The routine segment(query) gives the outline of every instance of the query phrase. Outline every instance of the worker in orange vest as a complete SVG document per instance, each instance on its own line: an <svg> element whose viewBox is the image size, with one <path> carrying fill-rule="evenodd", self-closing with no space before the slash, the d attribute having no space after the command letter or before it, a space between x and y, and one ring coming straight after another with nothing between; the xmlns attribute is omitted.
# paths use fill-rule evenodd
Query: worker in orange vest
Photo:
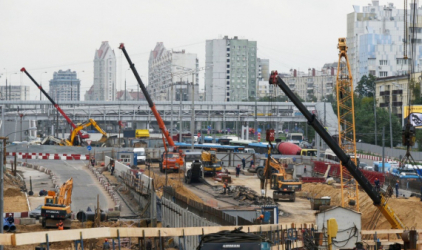
<svg viewBox="0 0 422 250"><path fill-rule="evenodd" d="M264 217L264 216L262 213L257 219L257 223L260 224L262 224Z"/></svg>
<svg viewBox="0 0 422 250"><path fill-rule="evenodd" d="M58 230L64 230L64 224L62 220L59 220L61 221L57 224L56 225L58 226Z"/></svg>

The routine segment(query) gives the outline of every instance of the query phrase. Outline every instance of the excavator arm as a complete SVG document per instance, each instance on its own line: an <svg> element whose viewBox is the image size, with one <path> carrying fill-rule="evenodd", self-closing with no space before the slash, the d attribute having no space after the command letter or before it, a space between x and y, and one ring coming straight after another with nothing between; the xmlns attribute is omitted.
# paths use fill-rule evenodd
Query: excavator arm
<svg viewBox="0 0 422 250"><path fill-rule="evenodd" d="M269 83L277 85L295 105L308 121L308 124L314 128L314 129L332 150L346 168L372 200L375 205L385 217L393 229L402 229L405 227L398 217L388 205L385 197L377 192L366 177L362 173L351 158L342 150L316 118L315 114L311 114L298 98L289 88L283 80L278 75L277 71L272 71L270 78Z"/></svg>
<svg viewBox="0 0 422 250"><path fill-rule="evenodd" d="M71 203L71 198L73 187L73 178L71 178L63 184L60 188L57 198L57 204L62 205L69 206Z"/></svg>
<svg viewBox="0 0 422 250"><path fill-rule="evenodd" d="M73 145L76 135L83 129L87 127L92 125L95 128L103 135L103 137L100 141L100 142L104 142L108 137L108 134L100 128L98 124L94 120L90 118L89 121L78 126L72 131L70 138L70 140L72 144Z"/></svg>

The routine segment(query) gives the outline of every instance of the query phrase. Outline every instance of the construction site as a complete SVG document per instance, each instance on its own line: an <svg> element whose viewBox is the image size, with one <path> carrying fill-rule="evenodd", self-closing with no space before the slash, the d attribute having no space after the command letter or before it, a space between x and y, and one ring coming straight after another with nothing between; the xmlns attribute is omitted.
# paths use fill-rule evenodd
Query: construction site
<svg viewBox="0 0 422 250"><path fill-rule="evenodd" d="M255 250L280 249L284 250L301 249L313 250L322 249L360 249L422 250L422 190L419 159L415 160L411 149L415 144L415 127L410 118L406 120L401 134L405 155L399 159L357 150L356 142L353 77L348 58L346 38L338 38L338 58L336 84L337 134L331 134L314 112L309 110L277 72L272 70L268 85L282 91L290 102L306 120L306 125L315 132L316 147L305 146L303 136L292 133L282 139L274 129L278 126L272 116L278 102L269 102L268 129L257 133L257 140L247 140L251 130L243 120L241 136L222 135L210 138L195 130L193 125L189 134L180 131L176 134L167 129L169 116L158 110L123 43L119 47L145 98L159 132L154 133L148 129L125 130L121 133L122 121L118 121L120 133L112 134L101 128L102 124L89 117L85 122L77 123L54 100L32 76L29 69L21 68L22 75L29 78L49 101L57 115L64 119L71 128L66 136L47 135L37 144L12 143L7 136L0 137L1 200L0 213L0 245L5 249L161 249L193 250L198 249L246 249ZM89 129L98 131L96 135L83 131ZM296 143L294 136L299 136L301 141ZM194 104L190 115L194 118ZM251 116L258 117L256 109ZM385 172L387 162L391 169ZM411 175L415 178L401 178Z"/></svg>

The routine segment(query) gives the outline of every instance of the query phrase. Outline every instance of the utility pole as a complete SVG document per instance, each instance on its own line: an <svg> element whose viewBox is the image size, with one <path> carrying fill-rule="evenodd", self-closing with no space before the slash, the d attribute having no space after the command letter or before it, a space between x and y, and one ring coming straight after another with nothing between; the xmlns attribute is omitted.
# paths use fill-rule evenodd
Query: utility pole
<svg viewBox="0 0 422 250"><path fill-rule="evenodd" d="M376 110L376 106L375 93L373 94L374 102L374 113L375 129L375 145L377 145L377 121Z"/></svg>
<svg viewBox="0 0 422 250"><path fill-rule="evenodd" d="M191 107L191 130L191 148L193 151L194 147L194 128L195 124L194 117L195 110L194 109L194 77L195 73L193 71L192 76L192 91L191 96L192 100Z"/></svg>
<svg viewBox="0 0 422 250"><path fill-rule="evenodd" d="M182 142L182 96L183 98L182 93L182 77L180 77L179 94L180 105L179 108L179 120L180 124L179 131L179 142Z"/></svg>
<svg viewBox="0 0 422 250"><path fill-rule="evenodd" d="M125 90L124 95L125 95L124 99L126 102L127 98L126 97L127 93L127 91L126 93L127 90L126 86L127 88L126 81L126 77L125 79Z"/></svg>
<svg viewBox="0 0 422 250"><path fill-rule="evenodd" d="M3 234L3 222L4 218L3 216L4 208L3 210L4 206L3 200L4 201L3 197L4 187L3 169L4 167L3 160L1 160L0 163L0 234ZM0 154L3 155L4 153L3 149L3 145L4 141L0 141ZM4 246L0 245L0 250L3 250L3 247Z"/></svg>
<svg viewBox="0 0 422 250"><path fill-rule="evenodd" d="M174 85L173 81L172 79L171 86L171 117L170 134L173 135L173 128L174 130L173 123L173 101L174 89L173 91ZM173 80L173 77L172 78Z"/></svg>
<svg viewBox="0 0 422 250"><path fill-rule="evenodd" d="M390 128L390 148L393 148L393 139L392 124L391 111L390 106L390 102L388 107L389 111L388 110L389 114Z"/></svg>
<svg viewBox="0 0 422 250"><path fill-rule="evenodd" d="M383 174L385 171L384 160L385 154L385 150L384 152L385 148L385 126L383 127L382 142L382 170Z"/></svg>

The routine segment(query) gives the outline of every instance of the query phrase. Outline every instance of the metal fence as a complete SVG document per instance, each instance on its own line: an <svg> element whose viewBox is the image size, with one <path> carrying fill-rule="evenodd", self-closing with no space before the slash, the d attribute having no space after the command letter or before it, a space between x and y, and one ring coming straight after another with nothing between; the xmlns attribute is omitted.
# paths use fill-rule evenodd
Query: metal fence
<svg viewBox="0 0 422 250"><path fill-rule="evenodd" d="M356 143L356 149L365 153L379 155L377 156L382 156L382 146L378 146L370 144L364 143ZM385 154L386 157L391 158L400 159L400 158L405 156L406 152L406 150L390 148L385 146L384 150ZM411 152L411 154L415 161L422 161L422 152Z"/></svg>

